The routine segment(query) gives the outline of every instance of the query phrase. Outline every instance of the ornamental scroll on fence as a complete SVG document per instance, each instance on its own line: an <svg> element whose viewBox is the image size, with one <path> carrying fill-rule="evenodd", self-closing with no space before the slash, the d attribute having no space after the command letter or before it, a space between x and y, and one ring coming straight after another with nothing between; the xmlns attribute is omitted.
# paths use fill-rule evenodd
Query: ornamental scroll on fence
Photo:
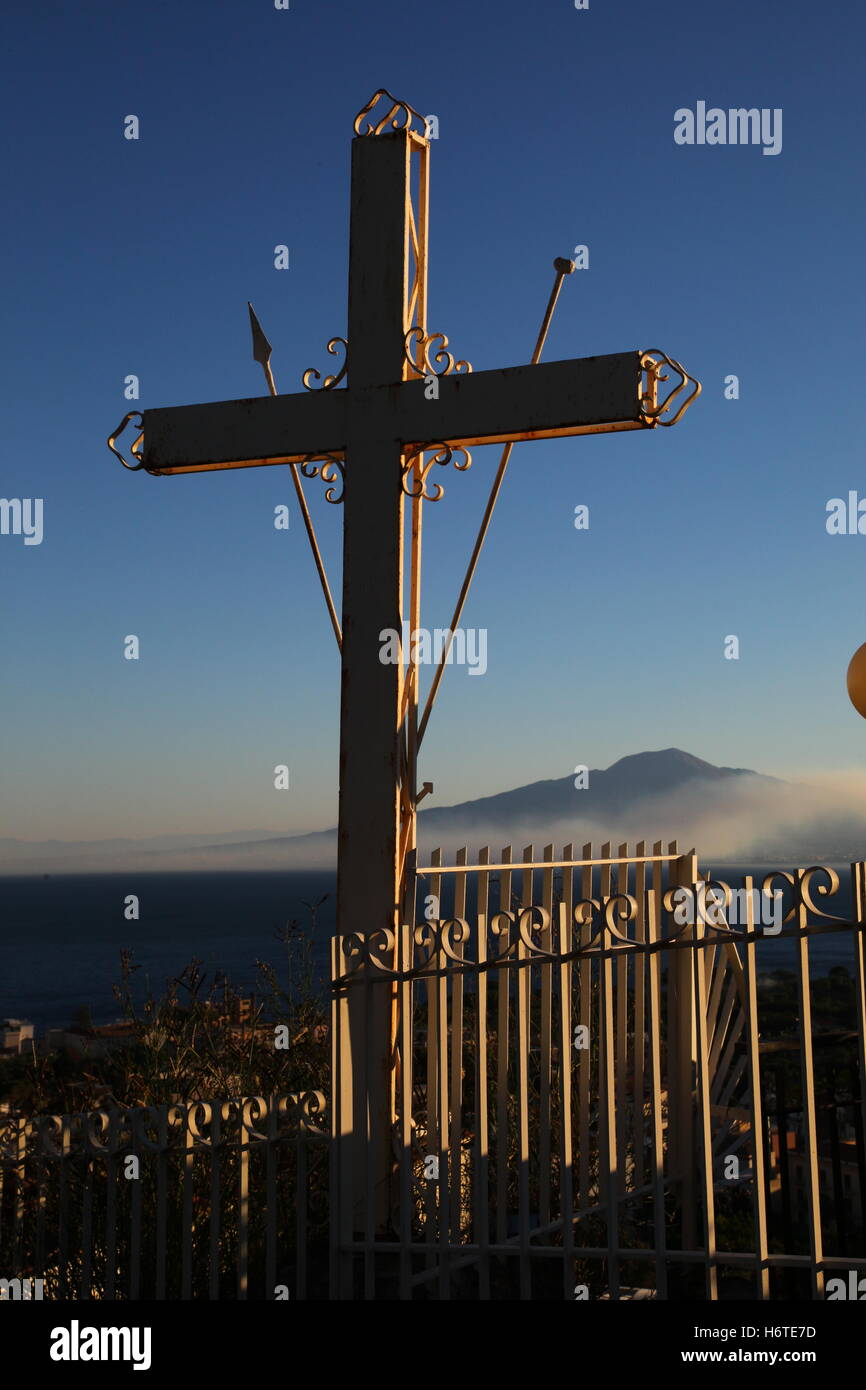
<svg viewBox="0 0 866 1390"><path fill-rule="evenodd" d="M721 1284L743 1297L822 1296L828 1272L866 1266L862 1214L845 1216L842 1176L866 1193L860 1085L866 1073L864 1046L864 865L852 865L852 907L838 916L839 877L819 866L745 879L743 889L699 874L696 854L642 844L575 859L570 845L557 860L550 845L538 861L529 846L518 865L507 850L495 866L483 850L472 865L464 849L450 867L437 852L422 874L421 899L449 913L412 928L343 937L333 944L335 1115L361 1112L368 1089L383 1084L377 1059L344 1045L349 995L360 988L370 1006L382 989L392 1000L391 1134L367 1134L337 1147L337 1166L367 1164L367 1201L358 1207L358 1185L336 1182L332 1296L492 1298L627 1297L637 1287L656 1297L718 1297ZM823 936L847 951L851 1028L814 1060L809 944ZM758 1023L768 1009L757 976L775 963L789 965L799 1027L788 1040L762 1043ZM780 1190L780 1169L796 1155L800 1224L782 1220L794 1189ZM388 1141L392 1157L389 1191L375 1191L370 1160ZM693 903L714 891L711 918L677 911L691 885ZM761 906L780 890L783 909L771 932L761 925ZM853 1135L845 1173L837 1152L846 1127ZM835 1135L836 1159L821 1157ZM788 1100L779 1105L787 1067Z"/></svg>
<svg viewBox="0 0 866 1390"><path fill-rule="evenodd" d="M321 1091L125 1109L113 1107L77 1114L0 1118L0 1277L43 1277L45 1298L91 1299L304 1298L327 1293L327 1165L326 1099Z"/></svg>

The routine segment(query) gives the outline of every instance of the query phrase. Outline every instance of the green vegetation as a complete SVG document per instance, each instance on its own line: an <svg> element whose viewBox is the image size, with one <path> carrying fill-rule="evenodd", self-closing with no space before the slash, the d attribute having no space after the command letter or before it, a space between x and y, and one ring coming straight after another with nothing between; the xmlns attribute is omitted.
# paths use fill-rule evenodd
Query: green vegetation
<svg viewBox="0 0 866 1390"><path fill-rule="evenodd" d="M151 994L137 1007L133 987L138 968L130 951L121 951L120 980L113 989L129 1032L97 1051L88 1009L79 1009L71 1028L82 1036L81 1050L69 1047L46 1053L33 1051L0 1062L0 1099L13 1112L25 1115L80 1112L113 1104L130 1107L165 1104L217 1097L267 1095L327 1088L329 1063L328 1010L325 990L315 977L313 955L317 912L325 898L307 905L310 925L291 920L274 934L285 950L282 966L256 961L261 988L254 1001L244 1000L226 979L207 981L199 960L193 960L157 999ZM288 1047L275 1047L275 1027L282 1025Z"/></svg>

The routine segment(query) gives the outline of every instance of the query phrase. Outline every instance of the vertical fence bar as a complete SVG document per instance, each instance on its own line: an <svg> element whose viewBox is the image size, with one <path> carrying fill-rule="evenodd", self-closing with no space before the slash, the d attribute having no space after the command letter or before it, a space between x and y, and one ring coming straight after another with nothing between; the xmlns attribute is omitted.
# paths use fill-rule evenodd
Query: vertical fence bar
<svg viewBox="0 0 866 1390"><path fill-rule="evenodd" d="M532 1205L530 1198L533 1192L537 1192L537 1146L532 1142L533 1122L537 1115L537 1109L533 1101L533 1082L535 1074L533 1040L534 1036L533 999L534 957L528 950L525 956L525 967L517 971L517 984L523 989L526 1030L524 1040L525 1062L525 1134L526 1156L525 1173L527 1182L525 1211L526 1227L526 1246L521 1258L521 1284L523 1280L525 1263L527 1284L530 1291L526 1296L531 1298L531 1280L529 1232L532 1226ZM524 869L521 874L521 910L531 911L535 900L534 869ZM522 858L524 863L532 863L535 858L534 843L523 847ZM524 1166L521 1158L519 1172L523 1176ZM518 1103L518 1118L520 1123L521 1109ZM519 1138L519 1145L522 1151L524 1141ZM530 915L529 935L532 932Z"/></svg>
<svg viewBox="0 0 866 1390"><path fill-rule="evenodd" d="M863 933L866 922L866 863L859 862L851 864L851 885L855 926L853 943L857 1038L855 1071L857 1080L853 1098L859 1185L859 1209L861 1229L866 1225L866 938Z"/></svg>
<svg viewBox="0 0 866 1390"><path fill-rule="evenodd" d="M330 1000L331 1116L329 1154L329 1299L334 1302L343 1296L341 1241L343 1203L341 1192L342 1103L343 1078L341 1072L340 1052L341 1048L339 1014L342 988L338 983L342 973L340 969L341 947L339 938L335 936L330 939L330 971L331 993Z"/></svg>
<svg viewBox="0 0 866 1390"><path fill-rule="evenodd" d="M642 1187L645 1181L645 1105L646 985L645 974L646 958L643 951L637 951L633 957L634 1005L633 1101L633 1179L635 1187ZM635 941L642 944L646 939L646 842L642 839L635 846L634 894L637 905L637 914L635 922Z"/></svg>
<svg viewBox="0 0 866 1390"><path fill-rule="evenodd" d="M619 1167L618 1192L620 1197L624 1197L628 1184L629 1169L627 1123L629 1111L627 1102L628 1086L629 991L628 986L629 977L630 955L620 951L615 974L616 1010L616 1086L618 1102L616 1107L617 1149ZM617 894L628 893L628 864L618 863L615 872L615 890ZM622 859L628 856L628 843L618 846L618 857Z"/></svg>
<svg viewBox="0 0 866 1390"><path fill-rule="evenodd" d="M45 1271L45 1243L47 1168L44 1153L44 1144L41 1130L29 1120L26 1123L27 1140L32 1142L35 1137L36 1143L35 1161L37 1180L37 1208L34 1273L38 1277L43 1276ZM109 1140L108 1166L111 1170L113 1147ZM112 1209L112 1190L109 1185L108 1211L109 1217ZM0 1204L2 1204L2 1165L0 1165ZM109 1239L107 1234L106 1241L108 1246Z"/></svg>
<svg viewBox="0 0 866 1390"><path fill-rule="evenodd" d="M708 1035L714 1039L715 1057L711 1059L712 1067L715 1074L718 1054L737 996L736 987L732 979L728 979L721 959L720 967L713 972L707 1011L707 1025ZM727 1016L718 1027L720 1011L726 979L729 986L726 1002Z"/></svg>
<svg viewBox="0 0 866 1390"><path fill-rule="evenodd" d="M166 1173L168 1161L168 1120L169 1106L160 1106L158 1113L157 1191L156 1230L156 1298L163 1301L166 1297L167 1215Z"/></svg>
<svg viewBox="0 0 866 1390"><path fill-rule="evenodd" d="M667 1298L666 1227L665 1210L664 1145L665 1140L662 1109L662 1071L661 1048L662 1022L661 993L661 951L655 948L660 939L661 877L661 863L657 860L653 866L654 886L646 891L646 967L648 991L648 1028L647 1032L650 1100L650 1127L652 1147L652 1175L654 1232L657 1298ZM654 854L661 855L661 842L656 842Z"/></svg>
<svg viewBox="0 0 866 1390"><path fill-rule="evenodd" d="M857 1065L855 1071L852 1092L852 1114L854 1123L858 1189L857 1204L853 1214L861 1223L861 1232L866 1214L866 1138L863 1125L863 1104L864 1074Z"/></svg>
<svg viewBox="0 0 866 1390"><path fill-rule="evenodd" d="M14 1201L13 1199L11 1249L13 1265L10 1275L20 1268L24 1236L25 1209L24 1194L26 1180L27 1148L27 1121L20 1117L15 1123L13 1182Z"/></svg>
<svg viewBox="0 0 866 1390"><path fill-rule="evenodd" d="M0 1242L3 1241L6 1224L5 1219L5 1205L6 1207L5 1195L10 1184L8 1164L4 1155L0 1155L1 1160L0 1163ZM40 1153L42 1152L41 1139L40 1135Z"/></svg>
<svg viewBox="0 0 866 1390"><path fill-rule="evenodd" d="M599 866L599 898L602 902L611 895L612 887L611 842L605 842L601 845L600 852L601 862Z"/></svg>
<svg viewBox="0 0 866 1390"><path fill-rule="evenodd" d="M464 1182L462 1137L463 1087L464 1008L464 977L459 968L451 972L451 1015L450 1153L449 1171L452 1242L459 1245L464 1212L463 1190ZM466 919L467 876L464 872L455 874L454 903L454 919ZM453 940L452 950L459 961L464 958L464 943L462 939ZM467 864L467 849L463 847L457 851L456 864ZM449 962L445 956L442 963L447 967ZM462 932L458 927L457 936Z"/></svg>
<svg viewBox="0 0 866 1390"><path fill-rule="evenodd" d="M240 1097L238 1105L238 1300L246 1300L249 1288L250 1235L249 1231L250 1213L250 1147L246 1132L247 1097Z"/></svg>
<svg viewBox="0 0 866 1390"><path fill-rule="evenodd" d="M605 966L613 963L604 957L606 938L603 929L598 937L602 950L598 957L598 972L597 985L599 1022L598 1029L598 1180L599 1201L608 1203L606 1214L607 1228L610 1245L610 1223L613 1213L608 1178L612 1170L616 1172L616 1156L610 1145L615 1143L615 1130L605 1129L610 1115L615 1115L615 1097L608 1086L606 1066L609 1059L611 1082L615 1076L613 1042L611 1048L609 1058L605 1060L606 1008L613 1009L612 986L612 968L607 978L611 981L610 991L604 995ZM604 913L604 903L612 893L611 842L603 842L600 848L601 862L598 871L598 899ZM617 1296L611 1291L611 1297Z"/></svg>
<svg viewBox="0 0 866 1390"><path fill-rule="evenodd" d="M524 868L521 872L521 883L520 896L521 906L525 909L533 906L533 883L534 873L532 869ZM531 844L523 848L522 857L524 864L532 862L534 858L534 845Z"/></svg>
<svg viewBox="0 0 866 1390"><path fill-rule="evenodd" d="M358 986L363 992L363 1033L365 1044L363 1049L364 1063L362 1093L365 1099L364 1114L364 1133L361 1137L366 1141L363 1152L365 1185L364 1238L363 1262L364 1300L369 1302L375 1298L376 1280L376 1231L377 1199L376 1184L377 1174L371 1151L373 1135L372 1117L377 1098L372 1089L381 1084L382 1077L378 1064L381 1060L376 1051L378 1029L374 1026L375 1010L379 1002L374 994L377 984L371 976L369 964L365 961L363 983ZM378 988L391 988L382 982L378 982ZM388 1083L390 1092L390 1073Z"/></svg>
<svg viewBox="0 0 866 1390"><path fill-rule="evenodd" d="M143 1241L143 1209L142 1190L144 1185L141 1174L146 1154L145 1129L148 1111L144 1109L132 1111L130 1130L133 1152L138 1162L140 1175L138 1180L131 1183L130 1218L131 1227L130 1242L130 1269L129 1296L132 1301L136 1301L141 1297Z"/></svg>
<svg viewBox="0 0 866 1390"><path fill-rule="evenodd" d="M83 1178L81 1242L82 1242L81 1271L79 1285L79 1299L90 1300L92 1292L93 1205L93 1167L95 1160L90 1153L89 1141L85 1127L81 1137L82 1146Z"/></svg>
<svg viewBox="0 0 866 1390"><path fill-rule="evenodd" d="M70 1116L64 1114L61 1118L61 1148L58 1177L59 1197L59 1229L58 1252L59 1259L58 1278L59 1286L62 1291L61 1297L68 1298L74 1296L69 1276L68 1259L69 1231L69 1205L68 1172L71 1149ZM140 1189L140 1184L134 1184L134 1189Z"/></svg>
<svg viewBox="0 0 866 1390"><path fill-rule="evenodd" d="M716 1261L716 1247L713 1158L707 1030L707 978L703 954L705 938L705 926L701 913L697 912L691 930L690 946L681 949L681 954L692 959L694 986L694 1006L696 1045L697 1096L700 1109L698 1127L700 1142L700 1169L702 1184L701 1203L704 1217L706 1289L707 1299L714 1302L718 1297L718 1277Z"/></svg>
<svg viewBox="0 0 866 1390"><path fill-rule="evenodd" d="M588 954L581 954L578 972L579 987L577 1022L588 1030L590 1046L578 1051L577 1061L578 1079L578 1122L579 1190L578 1206L583 1209L590 1204L590 1089L591 1084L593 1019L592 1014L592 961ZM593 872L591 865L585 862L582 872L581 896L584 901L592 898ZM584 912L579 934L579 945L585 953L590 941L592 928L590 915ZM584 844L582 852L584 861L592 859L592 844Z"/></svg>
<svg viewBox="0 0 866 1390"><path fill-rule="evenodd" d="M450 1300L450 1223L452 1171L449 1138L448 999L447 958L440 933L437 942L435 986L437 1025L436 1073L438 1084L438 1107L439 1123L438 1144L439 1248L438 1252L439 1296L441 1300Z"/></svg>
<svg viewBox="0 0 866 1390"><path fill-rule="evenodd" d="M572 1047L571 978L571 963L565 959L571 948L571 891L563 893L564 900L559 904L556 921L553 925L557 941L559 1006L560 1102L561 1111L559 1128L560 1146L559 1215L562 1223L564 1296L570 1299L574 1269L574 1230L573 1219L574 1197L574 1156L573 1152L571 1059ZM570 858L570 847L566 847L563 857Z"/></svg>
<svg viewBox="0 0 866 1390"><path fill-rule="evenodd" d="M120 1112L113 1110L108 1125L108 1151L106 1157L106 1299L114 1298L115 1281L117 1283L117 1195L118 1173L118 1144L120 1144Z"/></svg>
<svg viewBox="0 0 866 1390"><path fill-rule="evenodd" d="M838 1248L837 1253L843 1255L849 1255L847 1220L844 1198L839 1137L838 1112L834 1092L831 1087L828 1095L827 1116L830 1134L832 1176L833 1180L833 1207Z"/></svg>
<svg viewBox="0 0 866 1390"><path fill-rule="evenodd" d="M447 912L443 909L441 901L442 885L442 874L435 871L443 864L442 849L437 847L430 853L431 872L428 877L429 892L425 899L425 917L429 920L438 920L446 916ZM426 910L429 906L430 911Z"/></svg>
<svg viewBox="0 0 866 1390"><path fill-rule="evenodd" d="M529 1013L529 994L520 973L527 975L531 967L526 946L518 929L516 953L518 978L516 982L517 1015L516 1024L516 1069L517 1091L516 1100L517 1122L519 1273L520 1300L530 1300L532 1296L532 1280L530 1260L529 1107L529 1088L528 1065L530 1020Z"/></svg>
<svg viewBox="0 0 866 1390"><path fill-rule="evenodd" d="M682 1216L682 1249L693 1250L696 1242L694 1163L695 1142L693 1098L693 1073L695 1058L694 1017L694 988L690 951L671 949L668 962L668 1010L669 1018L670 1078L668 1138L670 1171L680 1194L679 1204ZM670 886L692 888L697 878L696 857L693 853L681 856L669 865ZM676 842L670 842L669 853L676 853Z"/></svg>
<svg viewBox="0 0 866 1390"><path fill-rule="evenodd" d="M477 907L478 917L477 930L476 1024L475 1113L475 1138L476 1152L473 1188L475 1215L474 1242L479 1246L479 1298L486 1301L490 1299L489 1236L489 1210L488 1051L487 1024L488 1004L487 925L489 909L489 874L483 870L479 877ZM483 847L479 853L479 864L489 863L489 847Z"/></svg>
<svg viewBox="0 0 866 1390"><path fill-rule="evenodd" d="M353 1141L354 1089L353 1060L348 1029L348 987L345 983L346 961L343 938L338 936L331 940L331 968L332 990L331 1017L331 1076L330 1209L330 1287L332 1299L348 1300L353 1298L355 1256L348 1248L354 1231L352 1156L349 1151Z"/></svg>
<svg viewBox="0 0 866 1390"><path fill-rule="evenodd" d="M277 1204L276 1172L279 1154L278 1113L278 1098L272 1095L267 1098L265 1162L265 1209L264 1214L265 1236L265 1299L273 1300L276 1281L276 1251L278 1211ZM306 1199L306 1190L301 1184L299 1175L296 1192L296 1199L298 1203ZM296 1267L296 1291L298 1283Z"/></svg>
<svg viewBox="0 0 866 1390"><path fill-rule="evenodd" d="M562 1134L560 1160L563 1165L560 1175L559 1196L559 1213L563 1222L564 1262L563 1274L565 1298L570 1298L574 1273L574 1227L573 1216L575 1204L575 1132L574 1128L576 1067L573 1046L573 1017L575 964L569 959L560 970L560 1022L567 1034L567 1044L561 1049L560 1064L562 1101L562 1125L568 1124L569 1162L565 1165L566 1135ZM562 905L564 914L565 944L560 950L570 954L574 948L574 869L569 861L574 860L574 844L570 842L563 847L563 858L567 863L562 872Z"/></svg>
<svg viewBox="0 0 866 1390"><path fill-rule="evenodd" d="M791 1248L793 1244L793 1227L791 1207L791 1186L790 1167L787 1142L787 1121L788 1111L786 1086L784 1068L779 1066L775 1071L776 1126L779 1149L778 1159L781 1196L781 1214L784 1248ZM789 1287L793 1280L792 1272L788 1270L787 1277Z"/></svg>
<svg viewBox="0 0 866 1390"><path fill-rule="evenodd" d="M552 965L543 961L540 966L539 1111L540 1130L538 1143L539 1165L539 1225L544 1226L550 1223L551 1129L554 1119L551 1108L552 987ZM545 868L542 878L542 906L548 916L549 925L541 933L542 949L551 953L558 931L554 923L553 898L553 869ZM554 844L548 844L543 851L543 857L547 862L554 859Z"/></svg>
<svg viewBox="0 0 866 1390"><path fill-rule="evenodd" d="M309 1174L308 1151L308 1140L301 1102L297 1110L293 1137L296 1158L295 1213L295 1272L296 1294L298 1301L305 1301L307 1294L307 1199ZM269 1296L273 1298L273 1285L269 1285Z"/></svg>
<svg viewBox="0 0 866 1390"><path fill-rule="evenodd" d="M769 1253L766 1197L765 1150L763 1130L765 1123L762 1100L756 959L756 940L752 877L746 875L744 882L746 890L747 918L746 927L747 937L744 950L744 978L749 1088L749 1105L752 1134L753 1175L752 1180L755 1233L756 1285L759 1300L767 1300L770 1295Z"/></svg>
<svg viewBox="0 0 866 1390"><path fill-rule="evenodd" d="M510 1048L509 1036L511 981L511 971L503 964L497 969L497 1068L496 1189L496 1242L501 1245L506 1241L509 1192L508 1152L509 1142L509 1070ZM500 911L508 914L511 910L511 887L512 875L510 869L501 869L500 874ZM500 937L502 952L510 949L515 937L508 923L503 922ZM506 865L512 861L511 845L501 850L501 862ZM519 982L514 981L515 991Z"/></svg>
<svg viewBox="0 0 866 1390"><path fill-rule="evenodd" d="M608 879L607 890L601 894L601 920L599 930L599 1000L600 1018L599 1041L599 1143L600 1155L599 1164L601 1195L605 1208L608 1256L607 1261L608 1292L612 1300L619 1299L619 1174L616 1113L616 1065L614 1028L613 941L607 926L606 903L610 896L609 878L610 868L609 863L602 875ZM602 856L609 858L610 846L602 846Z"/></svg>
<svg viewBox="0 0 866 1390"><path fill-rule="evenodd" d="M804 871L800 869L796 870L797 971L797 979L800 1025L800 1054L801 1060L804 1161L808 1174L809 1198L809 1228L813 1298L820 1299L824 1296L823 1245L822 1217L820 1203L819 1164L812 1038L811 993L808 938L806 930L808 915L803 895ZM785 1142L787 1136L780 1136L780 1142Z"/></svg>
<svg viewBox="0 0 866 1390"><path fill-rule="evenodd" d="M399 1168L400 1202L399 1226L401 1247L399 1276L401 1301L411 1299L412 1192L413 1134L413 982L409 975L413 965L414 947L414 924L410 922L401 925L399 1002L400 1012L399 1030L400 1046L400 1164Z"/></svg>
<svg viewBox="0 0 866 1390"><path fill-rule="evenodd" d="M439 1030L440 1026L438 980L436 973L440 966L439 952L435 949L430 959L427 983L426 1115L427 1127L427 1155L440 1155L442 1146L440 1126L438 1059L440 1048ZM427 1180L425 1194L425 1234L427 1246L427 1268L434 1268L436 1263L435 1242L437 1238L436 1221L441 1219L441 1192L439 1183ZM442 850L437 848L431 855L431 865L435 869L430 881L430 893L436 921L440 923L444 915L441 902L441 875L434 872L442 863ZM443 1115L441 1124L447 1124L447 1115Z"/></svg>
<svg viewBox="0 0 866 1390"><path fill-rule="evenodd" d="M183 1120L182 1216L183 1239L181 1259L181 1298L188 1301L192 1296L193 1212L193 1186L195 1159L194 1138L192 1130L191 1115L192 1106L186 1105L182 1108Z"/></svg>
<svg viewBox="0 0 866 1390"><path fill-rule="evenodd" d="M211 1106L211 1126L210 1149L211 1156L210 1177L209 1265L209 1289L208 1296L211 1301L218 1300L220 1295L220 1245L222 1134L223 1103L216 1101Z"/></svg>

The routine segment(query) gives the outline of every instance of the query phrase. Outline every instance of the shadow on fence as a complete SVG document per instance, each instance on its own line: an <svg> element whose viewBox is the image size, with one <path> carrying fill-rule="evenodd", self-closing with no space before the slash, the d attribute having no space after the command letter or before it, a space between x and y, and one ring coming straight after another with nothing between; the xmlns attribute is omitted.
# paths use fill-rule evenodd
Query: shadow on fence
<svg viewBox="0 0 866 1390"><path fill-rule="evenodd" d="M107 1299L221 1299L322 1297L327 1289L327 1166L326 1101L321 1091L301 1094L125 1109L111 1107L78 1115L0 1118L0 1276L44 1279L44 1298Z"/></svg>

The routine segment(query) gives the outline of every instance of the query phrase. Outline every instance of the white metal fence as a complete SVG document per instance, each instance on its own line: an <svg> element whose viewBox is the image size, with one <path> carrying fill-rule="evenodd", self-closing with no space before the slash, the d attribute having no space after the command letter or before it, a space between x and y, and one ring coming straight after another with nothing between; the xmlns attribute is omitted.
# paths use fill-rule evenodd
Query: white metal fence
<svg viewBox="0 0 866 1390"><path fill-rule="evenodd" d="M758 882L709 881L692 851L642 844L542 851L458 853L452 865L437 851L419 872L419 903L431 917L390 931L344 936L332 941L332 1096L320 1091L38 1117L0 1116L0 1280L43 1280L45 1298L628 1298L822 1298L828 1278L866 1269L863 1088L866 1070L866 864L853 864L848 875L821 866L767 874ZM776 891L782 905L770 922L761 909ZM834 965L813 966L830 943Z"/></svg>
<svg viewBox="0 0 866 1390"><path fill-rule="evenodd" d="M326 1292L320 1267L310 1284L310 1258L327 1263L327 1124L325 1096L319 1092L125 1109L114 1107L79 1114L0 1117L0 1278L43 1278L45 1298L153 1299L306 1297Z"/></svg>
<svg viewBox="0 0 866 1390"><path fill-rule="evenodd" d="M573 857L571 846L515 856L459 853L454 866L433 855L420 895L448 906L448 915L392 932L346 937L334 943L335 1134L343 1181L334 1185L334 1295L342 1297L622 1297L638 1287L657 1297L718 1298L722 1287L742 1297L822 1297L828 1272L866 1267L863 1227L864 927L863 864L851 866L851 907L842 917L826 910L841 887L834 871L817 867L745 881L738 895L727 882L713 887L710 920L682 921L680 888L691 886L698 904L710 890L692 853L642 844ZM848 952L847 1030L816 1073L809 943L832 932ZM795 1027L787 1041L788 1101L766 1091L769 1058L778 1076L779 1052L766 1053L760 1030L769 1007L758 990L758 957L766 971L779 941L788 945ZM383 996L390 1000L389 1106L377 1105L384 1078L373 1040L380 1036ZM776 890L783 894L778 926L761 925L761 902ZM349 1017L366 1037L366 1051L346 1045ZM797 1221L782 1220L796 1195ZM390 1149L390 1178L384 1179L386 1141ZM732 906L746 918L731 926ZM840 1123L855 1137L840 1141ZM842 1165L840 1143L853 1151Z"/></svg>

